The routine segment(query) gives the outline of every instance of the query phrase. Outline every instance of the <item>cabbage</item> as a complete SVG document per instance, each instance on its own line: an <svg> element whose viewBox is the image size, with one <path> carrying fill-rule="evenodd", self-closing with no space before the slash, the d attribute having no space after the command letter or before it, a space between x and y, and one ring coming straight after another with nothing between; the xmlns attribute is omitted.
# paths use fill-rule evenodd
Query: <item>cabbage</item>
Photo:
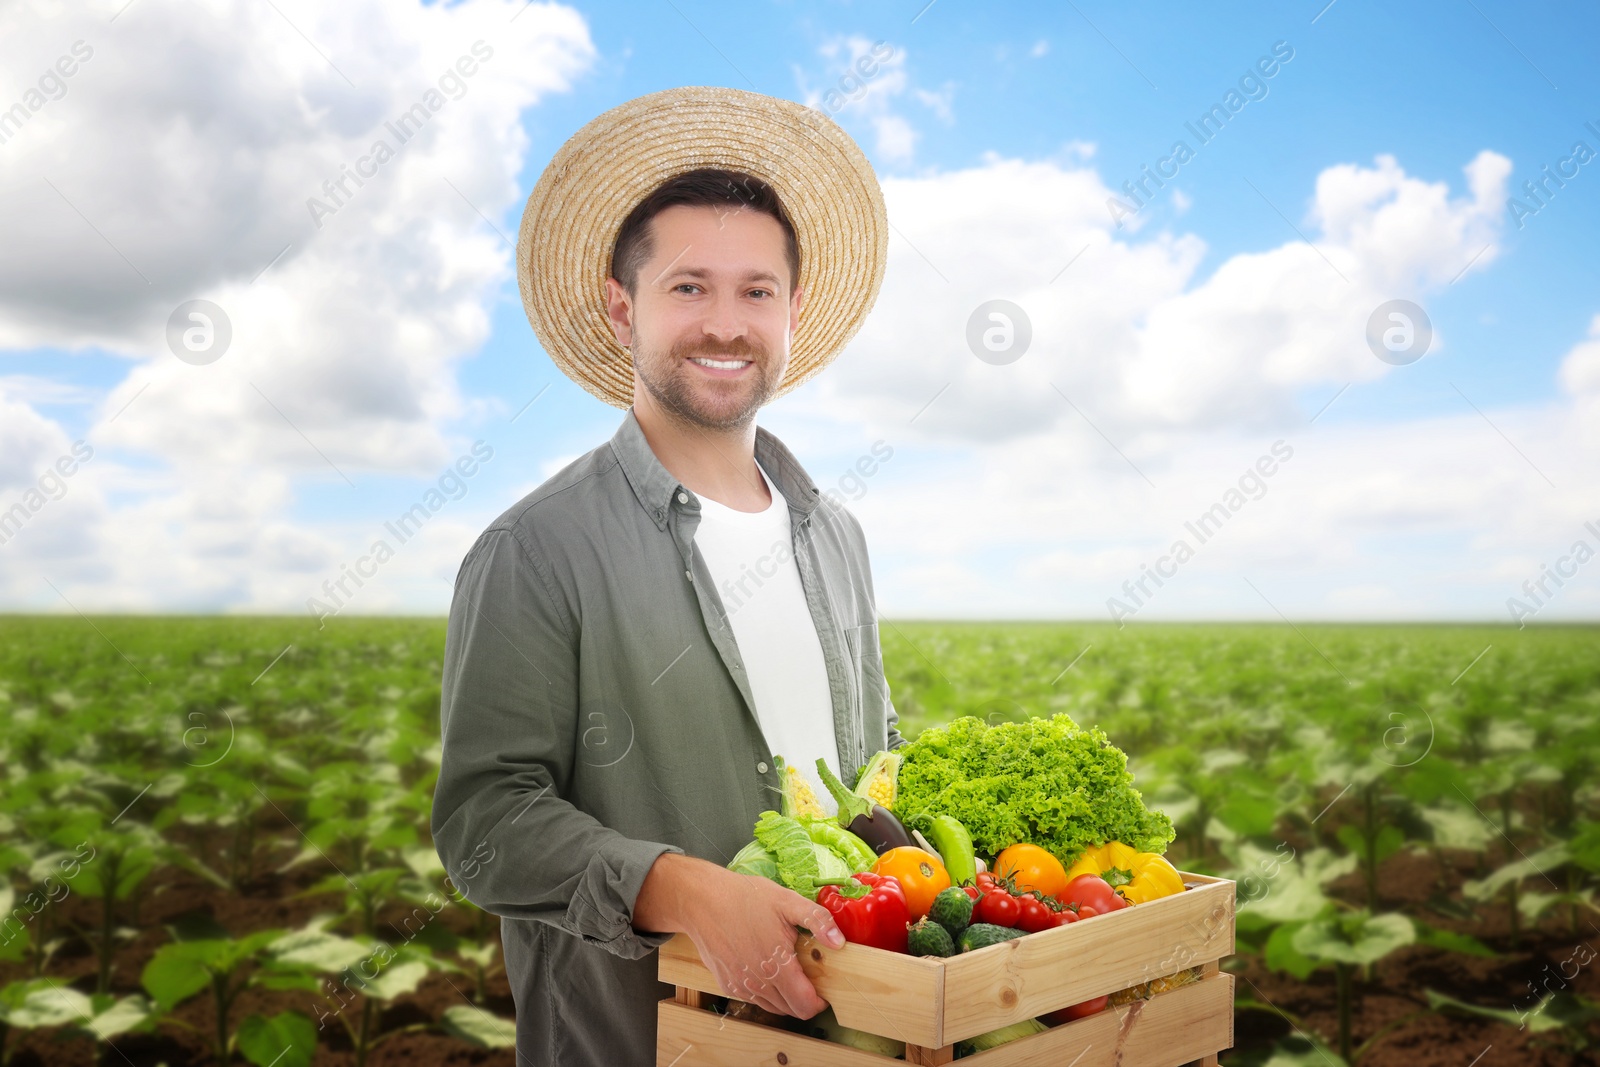
<svg viewBox="0 0 1600 1067"><path fill-rule="evenodd" d="M741 850L727 866L731 870L737 873L752 875L778 881L777 867L773 856L757 841L752 840Z"/></svg>
<svg viewBox="0 0 1600 1067"><path fill-rule="evenodd" d="M865 894L869 888L851 879L852 869L846 861L826 846L813 841L802 825L796 820L773 811L762 812L755 828L755 840L746 845L728 865L729 869L774 880L814 901L822 884L846 882L840 889L848 896Z"/></svg>
<svg viewBox="0 0 1600 1067"><path fill-rule="evenodd" d="M817 1015L806 1021L807 1029L810 1036L893 1058L903 1059L905 1054L905 1042L846 1027L839 1023L830 1005Z"/></svg>

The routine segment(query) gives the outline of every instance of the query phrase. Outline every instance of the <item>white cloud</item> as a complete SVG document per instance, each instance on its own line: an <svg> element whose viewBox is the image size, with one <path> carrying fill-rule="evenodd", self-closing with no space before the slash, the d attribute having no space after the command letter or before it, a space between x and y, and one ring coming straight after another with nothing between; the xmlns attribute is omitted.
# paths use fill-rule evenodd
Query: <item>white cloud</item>
<svg viewBox="0 0 1600 1067"><path fill-rule="evenodd" d="M343 467L424 470L447 455L436 426L459 409L452 364L488 337L487 299L505 277L511 252L477 212L496 217L514 202L525 137L517 122L521 110L568 85L594 55L581 19L567 7L533 6L505 29L518 4L485 0L457 5L255 3L213 0L178 13L142 4L107 22L117 4L78 17L22 19L1 45L6 68L30 69L81 39L92 52L69 81L67 94L36 114L10 143L0 199L0 223L10 236L0 260L0 346L102 347L138 362L104 404L104 419L141 394L113 426L96 433L106 443L164 454L294 464L327 470L300 433ZM197 368L175 361L164 340L168 317L181 302L199 296L220 305L232 323L232 346L218 363ZM395 156L378 166L380 140Z"/></svg>
<svg viewBox="0 0 1600 1067"><path fill-rule="evenodd" d="M947 83L937 91L912 86L906 67L905 48L883 41L873 42L857 34L828 39L817 50L827 62L813 86L806 71L794 69L803 102L827 113L847 129L870 129L874 153L881 162L907 164L912 163L920 133L898 105L908 94L948 125L953 122L954 83Z"/></svg>
<svg viewBox="0 0 1600 1067"><path fill-rule="evenodd" d="M1559 378L1566 392L1579 397L1600 397L1600 315L1596 315L1590 324L1587 339L1574 347L1564 359L1559 372Z"/></svg>
<svg viewBox="0 0 1600 1067"><path fill-rule="evenodd" d="M904 423L936 395L941 397L916 421L920 434L981 440L1024 435L1087 417L1138 454L1159 447L1160 434L1192 427L1268 426L1293 414L1304 387L1375 380L1394 369L1374 358L1364 342L1366 321L1378 304L1394 298L1424 299L1472 263L1480 271L1497 255L1507 159L1485 151L1465 167L1471 195L1452 199L1447 186L1407 176L1389 156L1370 167L1336 165L1319 176L1309 216L1322 230L1267 250L1231 256L1206 279L1194 276L1206 248L1197 236L1162 234L1135 241L1115 229L1103 205L1111 194L1094 170L1055 162L1028 163L989 156L982 167L883 182L894 227L885 286L873 316L817 394L858 418L884 412ZM1031 324L1032 340L1024 358L998 368L975 358L966 341L967 320L981 304L1000 297L1021 306ZM1443 351L1446 339L1436 330L1433 350Z"/></svg>
<svg viewBox="0 0 1600 1067"><path fill-rule="evenodd" d="M1365 322L1378 303L1400 296L1424 303L1466 268L1482 270L1498 256L1507 160L1484 151L1464 167L1466 194L1406 174L1393 159L1331 167L1319 177L1303 227L1311 238L1229 257L1206 277L1196 273L1205 248L1195 235L1129 236L1113 229L1102 209L1108 192L1095 171L1056 162L1025 163L992 155L978 168L884 182L893 223L888 274L873 316L832 371L794 394L783 414L801 424L828 414L896 447L896 460L853 507L872 539L880 605L887 614L1108 617L1106 601L1170 547L1276 438L1291 444L1296 456L1151 601L1141 617L1277 617L1244 578L1296 617L1500 617L1529 560L1551 558L1580 534L1600 494L1600 418L1583 406L1600 401L1600 320L1565 359L1560 378L1576 403L1507 407L1476 396L1495 426L1463 403L1456 414L1370 423L1333 418L1307 423L1323 401L1348 384L1350 400L1407 370L1378 361L1365 343ZM973 308L999 296L1023 306L1033 325L1032 347L1012 365L994 366L974 358L964 335ZM1571 595L1546 618L1584 603ZM1449 351L1441 334L1429 359ZM982 589L958 575L983 574Z"/></svg>
<svg viewBox="0 0 1600 1067"><path fill-rule="evenodd" d="M101 607L284 605L284 574L304 574L336 557L343 542L325 528L288 519L298 484L382 471L430 476L462 450L443 428L464 411L455 366L488 338L490 305L509 276L512 250L488 223L516 207L527 142L521 112L568 88L596 56L583 18L569 6L486 0L447 5L213 0L174 8L110 2L67 16L42 3L11 16L0 49L4 70L42 70L82 40L81 59L63 94L39 109L1 146L0 201L0 348L96 349L129 359L129 372L100 402L88 436L99 452L65 501L35 522L116 495L115 532L98 549L92 599ZM166 345L167 318L182 301L199 298L221 305L233 328L231 347L205 367L179 362ZM47 419L6 411L4 432L35 440L25 461L6 449L25 475L62 435ZM21 564L44 538L26 536L0 572L0 596L36 601L36 580ZM11 386L38 403L60 401L23 380ZM118 466L110 457L144 457L136 467Z"/></svg>

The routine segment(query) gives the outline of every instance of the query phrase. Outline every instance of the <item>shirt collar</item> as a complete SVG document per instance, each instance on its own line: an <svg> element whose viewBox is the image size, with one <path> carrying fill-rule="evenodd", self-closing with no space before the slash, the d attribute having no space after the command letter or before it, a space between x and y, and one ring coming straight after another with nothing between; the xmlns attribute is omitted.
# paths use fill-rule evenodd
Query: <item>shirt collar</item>
<svg viewBox="0 0 1600 1067"><path fill-rule="evenodd" d="M682 485L660 462L651 448L630 405L610 444L640 504L659 528L666 529L668 513L676 494L683 492L698 507L696 495ZM754 456L792 508L807 516L817 505L821 493L799 462L781 441L759 425L755 431Z"/></svg>

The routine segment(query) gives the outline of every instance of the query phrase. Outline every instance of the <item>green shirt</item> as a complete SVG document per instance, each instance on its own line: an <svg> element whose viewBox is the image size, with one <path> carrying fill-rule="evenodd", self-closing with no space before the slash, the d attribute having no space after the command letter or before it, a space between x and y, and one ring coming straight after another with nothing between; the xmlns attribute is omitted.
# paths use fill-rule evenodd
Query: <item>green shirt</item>
<svg viewBox="0 0 1600 1067"><path fill-rule="evenodd" d="M491 523L467 553L455 583L442 674L442 762L430 820L436 847L454 885L470 902L500 917L506 969L516 1003L518 1060L536 1065L647 1065L655 1061L657 1002L672 990L657 980L656 948L671 935L633 930L632 907L646 873L660 853L674 850L724 865L750 840L759 812L779 806L781 783L758 722L733 631L694 538L701 502L655 458L631 408L613 438L563 469ZM883 669L867 549L860 525L842 504L823 495L784 444L758 426L754 453L791 510L794 559L826 661L838 752L834 769L849 783L874 752L903 745Z"/></svg>

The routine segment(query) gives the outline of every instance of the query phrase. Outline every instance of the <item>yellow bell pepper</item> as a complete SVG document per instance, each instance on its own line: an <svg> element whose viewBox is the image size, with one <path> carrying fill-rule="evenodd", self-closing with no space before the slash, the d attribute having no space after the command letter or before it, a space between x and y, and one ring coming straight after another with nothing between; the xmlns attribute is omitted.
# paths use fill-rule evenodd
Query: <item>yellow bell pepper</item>
<svg viewBox="0 0 1600 1067"><path fill-rule="evenodd" d="M1101 876L1130 903L1139 904L1184 890L1181 874L1160 854L1139 852L1123 843L1114 841L1085 851L1067 871L1068 881L1086 873Z"/></svg>

